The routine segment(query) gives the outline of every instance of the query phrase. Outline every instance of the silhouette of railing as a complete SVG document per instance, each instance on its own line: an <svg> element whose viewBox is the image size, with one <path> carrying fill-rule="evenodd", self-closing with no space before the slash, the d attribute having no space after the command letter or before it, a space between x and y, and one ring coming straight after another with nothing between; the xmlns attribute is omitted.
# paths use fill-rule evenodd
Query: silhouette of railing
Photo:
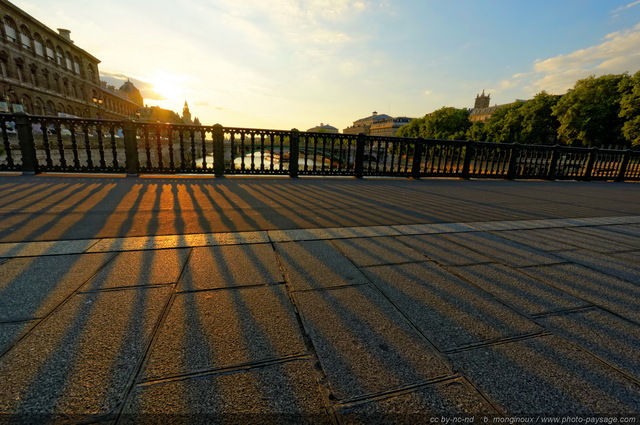
<svg viewBox="0 0 640 425"><path fill-rule="evenodd" d="M217 176L244 174L288 175L294 177L301 175L370 176L486 178L513 179L640 180L640 152L629 150L609 150L563 146L531 145L371 136L275 130L184 125L91 119L35 116L24 114L0 114L2 141L0 148L0 170L34 174L42 172L123 173L130 175L166 173L213 174Z"/></svg>

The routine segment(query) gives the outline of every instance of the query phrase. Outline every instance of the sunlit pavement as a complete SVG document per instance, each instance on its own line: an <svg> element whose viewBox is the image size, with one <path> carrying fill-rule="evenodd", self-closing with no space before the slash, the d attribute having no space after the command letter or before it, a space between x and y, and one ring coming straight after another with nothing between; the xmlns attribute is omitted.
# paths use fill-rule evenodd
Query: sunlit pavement
<svg viewBox="0 0 640 425"><path fill-rule="evenodd" d="M494 416L543 418L550 417L640 416L640 184L625 183L348 179L223 179L20 176L1 175L0 180L0 390L0 423L324 423L435 422L454 417L494 422Z"/></svg>

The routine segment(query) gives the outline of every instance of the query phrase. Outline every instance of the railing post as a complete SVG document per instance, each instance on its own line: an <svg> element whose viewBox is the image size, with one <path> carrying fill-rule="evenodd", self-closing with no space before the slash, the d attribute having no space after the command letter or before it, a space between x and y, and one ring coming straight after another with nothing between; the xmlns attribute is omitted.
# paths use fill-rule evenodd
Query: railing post
<svg viewBox="0 0 640 425"><path fill-rule="evenodd" d="M589 158L587 164L586 170L585 171L584 180L588 181L591 180L594 165L596 157L599 151L599 149L594 147L595 148L590 148Z"/></svg>
<svg viewBox="0 0 640 425"><path fill-rule="evenodd" d="M15 125L22 157L22 175L34 175L39 173L39 167L31 125L27 118L26 112L17 112L15 115Z"/></svg>
<svg viewBox="0 0 640 425"><path fill-rule="evenodd" d="M415 180L420 178L422 154L423 154L426 141L421 137L418 137L415 142L414 147L414 152L412 166L412 171L411 175Z"/></svg>
<svg viewBox="0 0 640 425"><path fill-rule="evenodd" d="M125 120L123 123L123 130L125 150L125 157L126 173L128 177L137 177L139 174L139 166L138 151L136 135L136 129L133 120Z"/></svg>
<svg viewBox="0 0 640 425"><path fill-rule="evenodd" d="M511 144L511 151L509 163L507 173L507 179L512 180L516 178L517 174L517 161L520 148L518 142Z"/></svg>
<svg viewBox="0 0 640 425"><path fill-rule="evenodd" d="M470 170L471 160L474 154L475 150L475 142L468 139L465 145L465 154L462 172L462 178L466 180L470 179Z"/></svg>
<svg viewBox="0 0 640 425"><path fill-rule="evenodd" d="M624 181L626 172L632 151L628 148L623 155L623 156L620 168L617 176L614 181L619 182Z"/></svg>
<svg viewBox="0 0 640 425"><path fill-rule="evenodd" d="M214 167L214 172L216 177L224 177L224 170L225 166L224 161L224 131L222 125L218 124L213 126L213 145Z"/></svg>
<svg viewBox="0 0 640 425"><path fill-rule="evenodd" d="M356 146L356 152L354 172L356 178L363 178L364 172L364 158L366 139L366 135L363 133L359 133L357 137Z"/></svg>
<svg viewBox="0 0 640 425"><path fill-rule="evenodd" d="M547 175L547 180L555 180L557 177L557 166L561 153L561 146L557 144L553 146L552 156L551 157Z"/></svg>
<svg viewBox="0 0 640 425"><path fill-rule="evenodd" d="M299 130L293 128L290 133L289 154L289 176L292 178L297 178L299 170L299 152L300 154L299 145Z"/></svg>

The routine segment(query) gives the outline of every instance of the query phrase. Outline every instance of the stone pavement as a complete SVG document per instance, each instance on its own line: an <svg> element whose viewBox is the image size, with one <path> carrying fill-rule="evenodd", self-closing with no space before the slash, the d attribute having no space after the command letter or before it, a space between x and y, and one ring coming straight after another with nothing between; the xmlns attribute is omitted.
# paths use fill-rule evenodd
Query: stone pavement
<svg viewBox="0 0 640 425"><path fill-rule="evenodd" d="M530 416L539 423L549 416L640 418L640 185L619 183L295 179L120 179L108 177L0 176L0 413L0 423L433 423L456 418L497 423Z"/></svg>

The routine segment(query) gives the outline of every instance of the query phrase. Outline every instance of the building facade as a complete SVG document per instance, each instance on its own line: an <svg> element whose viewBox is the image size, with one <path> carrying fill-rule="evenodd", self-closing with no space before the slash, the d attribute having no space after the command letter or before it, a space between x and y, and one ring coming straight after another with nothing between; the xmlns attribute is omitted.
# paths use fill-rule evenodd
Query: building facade
<svg viewBox="0 0 640 425"><path fill-rule="evenodd" d="M335 127L332 126L328 124L321 123L319 126L316 126L307 130L309 132L319 132L337 134L339 133L339 130Z"/></svg>
<svg viewBox="0 0 640 425"><path fill-rule="evenodd" d="M141 94L129 80L119 89L100 81L98 67L100 60L74 44L71 38L69 30L64 29L52 30L6 0L0 0L0 82L1 86L0 112L16 112L21 111L35 115L58 116L72 116L97 118L121 119L135 116L138 109L143 106Z"/></svg>
<svg viewBox="0 0 640 425"><path fill-rule="evenodd" d="M381 120L392 118L388 115L384 114L378 114L375 110L371 116L359 119L353 122L353 125L343 129L343 134L354 134L356 135L362 133L366 135L370 135L371 131L371 127L374 122Z"/></svg>
<svg viewBox="0 0 640 425"><path fill-rule="evenodd" d="M394 137L399 129L401 127L411 122L412 118L404 117L398 117L394 118L390 118L382 119L373 122L370 128L370 136L377 136Z"/></svg>

